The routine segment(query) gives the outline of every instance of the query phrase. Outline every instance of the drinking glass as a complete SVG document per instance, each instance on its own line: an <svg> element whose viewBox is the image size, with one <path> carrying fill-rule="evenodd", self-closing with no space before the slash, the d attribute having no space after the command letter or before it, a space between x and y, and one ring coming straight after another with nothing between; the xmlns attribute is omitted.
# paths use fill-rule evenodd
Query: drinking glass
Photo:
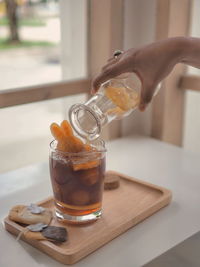
<svg viewBox="0 0 200 267"><path fill-rule="evenodd" d="M106 150L104 140L99 139L89 143L93 150L75 153L64 152L57 149L57 141L55 140L50 143L50 154L49 161L51 181L54 195L55 209L55 213L58 219L77 224L93 221L101 217L102 211L102 201L103 187L105 172L105 158Z"/></svg>

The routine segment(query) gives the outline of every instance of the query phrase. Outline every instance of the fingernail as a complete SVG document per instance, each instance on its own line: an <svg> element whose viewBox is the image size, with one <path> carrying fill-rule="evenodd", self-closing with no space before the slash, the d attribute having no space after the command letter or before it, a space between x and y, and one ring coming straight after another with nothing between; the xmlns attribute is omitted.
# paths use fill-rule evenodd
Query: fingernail
<svg viewBox="0 0 200 267"><path fill-rule="evenodd" d="M147 106L143 103L142 102L139 106L139 110L142 111L144 111L146 107Z"/></svg>

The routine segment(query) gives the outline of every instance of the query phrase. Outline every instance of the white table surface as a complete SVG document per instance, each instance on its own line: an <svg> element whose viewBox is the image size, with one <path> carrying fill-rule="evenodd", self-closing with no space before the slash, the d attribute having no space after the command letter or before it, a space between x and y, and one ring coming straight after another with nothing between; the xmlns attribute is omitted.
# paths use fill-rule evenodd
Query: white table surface
<svg viewBox="0 0 200 267"><path fill-rule="evenodd" d="M115 170L136 178L162 186L172 190L173 194L173 199L171 204L137 225L88 256L72 266L79 267L115 267L119 266L128 267L141 266L190 236L200 230L200 155L195 155L182 149L150 138L137 136L120 139L107 143L108 150L107 159L107 169ZM18 204L29 204L45 198L52 194L49 178L48 162L37 164L4 174L0 174L0 217L2 221L12 206ZM0 227L0 267L16 267L26 266L31 267L46 266L50 267L59 266L64 266L41 252L22 241L16 242L13 236L4 230L3 223Z"/></svg>

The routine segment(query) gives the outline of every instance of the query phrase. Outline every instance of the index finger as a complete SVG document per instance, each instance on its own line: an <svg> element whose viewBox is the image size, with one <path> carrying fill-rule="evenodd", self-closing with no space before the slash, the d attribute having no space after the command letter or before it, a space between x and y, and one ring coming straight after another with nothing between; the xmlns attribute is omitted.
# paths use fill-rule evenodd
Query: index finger
<svg viewBox="0 0 200 267"><path fill-rule="evenodd" d="M117 76L124 72L122 68L121 69L121 64L117 63L113 64L115 65L112 65L105 69L93 80L92 85L92 92L93 94L97 92L101 84L108 80Z"/></svg>

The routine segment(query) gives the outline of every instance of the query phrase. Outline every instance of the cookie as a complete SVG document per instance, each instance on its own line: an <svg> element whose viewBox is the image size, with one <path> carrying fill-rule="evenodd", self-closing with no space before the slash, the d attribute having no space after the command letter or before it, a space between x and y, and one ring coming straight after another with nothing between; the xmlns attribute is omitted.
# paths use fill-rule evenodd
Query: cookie
<svg viewBox="0 0 200 267"><path fill-rule="evenodd" d="M21 205L17 205L12 208L9 213L9 218L10 220L24 224L30 224L43 223L49 225L52 219L52 213L50 210L46 209L42 212L38 214L31 213L31 212L28 207L30 206Z"/></svg>
<svg viewBox="0 0 200 267"><path fill-rule="evenodd" d="M37 240L46 240L46 239L42 234L41 232L36 232L26 231L28 232L24 232L24 235L26 239Z"/></svg>
<svg viewBox="0 0 200 267"><path fill-rule="evenodd" d="M107 173L105 176L104 185L104 189L106 190L110 190L118 188L120 185L120 178L119 176L115 174Z"/></svg>

